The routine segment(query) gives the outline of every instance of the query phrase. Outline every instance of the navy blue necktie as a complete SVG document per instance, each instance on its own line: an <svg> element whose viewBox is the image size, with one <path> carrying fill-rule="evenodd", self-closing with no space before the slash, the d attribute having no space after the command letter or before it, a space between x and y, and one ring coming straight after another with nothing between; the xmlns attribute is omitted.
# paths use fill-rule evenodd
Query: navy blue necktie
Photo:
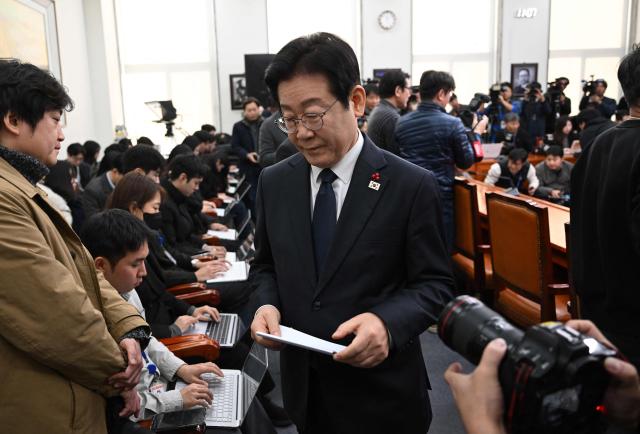
<svg viewBox="0 0 640 434"><path fill-rule="evenodd" d="M316 196L313 215L312 228L316 268L318 277L322 272L329 249L335 231L337 211L336 204L336 198L333 190L332 183L337 179L337 175L328 168L322 170L319 176L322 183Z"/></svg>

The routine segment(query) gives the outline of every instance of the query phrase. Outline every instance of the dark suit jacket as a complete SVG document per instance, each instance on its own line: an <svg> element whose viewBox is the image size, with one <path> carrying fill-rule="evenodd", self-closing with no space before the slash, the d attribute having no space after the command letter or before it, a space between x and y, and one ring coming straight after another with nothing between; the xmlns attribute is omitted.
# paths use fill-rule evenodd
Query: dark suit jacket
<svg viewBox="0 0 640 434"><path fill-rule="evenodd" d="M103 174L91 180L87 185L82 195L81 199L86 219L90 218L92 215L104 210L105 205L108 197L111 193L113 189L109 183L106 173Z"/></svg>
<svg viewBox="0 0 640 434"><path fill-rule="evenodd" d="M162 232L168 245L190 255L194 254L200 251L203 243L201 239L197 234L199 229L196 225L192 214L193 210L190 206L188 198L186 197L175 188L168 179L163 179L161 183L167 194L163 200L160 209L163 221Z"/></svg>
<svg viewBox="0 0 640 434"><path fill-rule="evenodd" d="M425 433L430 421L427 377L418 336L436 321L441 309L450 299L453 286L449 259L443 236L441 209L436 181L431 173L375 146L369 139L365 138L364 146L356 164L323 274L316 278L311 232L309 165L301 153L265 169L258 185L258 206L256 238L257 253L251 267L251 276L256 280L258 304L273 304L280 310L283 324L328 340L339 324L361 313L372 311L384 321L392 338L392 350L387 360L373 369L360 369L334 362L331 358L289 346L282 351L281 360L284 404L295 423L304 428L307 408L308 380L310 366L318 373L323 395L331 397L325 403L334 425L349 433ZM377 172L380 176L380 190L368 188L372 175Z"/></svg>

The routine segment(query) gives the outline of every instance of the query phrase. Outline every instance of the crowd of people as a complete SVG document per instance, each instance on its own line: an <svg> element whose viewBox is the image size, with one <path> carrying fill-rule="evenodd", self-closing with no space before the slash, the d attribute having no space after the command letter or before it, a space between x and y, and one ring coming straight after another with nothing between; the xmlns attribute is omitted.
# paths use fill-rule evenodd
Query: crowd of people
<svg viewBox="0 0 640 434"><path fill-rule="evenodd" d="M275 426L295 423L300 433L426 433L432 420L429 386L419 335L434 324L456 290L450 259L455 238L453 179L476 163L481 143L502 143L502 155L489 170L485 182L575 207L576 239L570 259L586 317L595 321L571 323L575 328L627 353L630 363L611 358L604 365L613 379L605 396L612 422L635 430L640 422L638 366L636 267L623 267L638 256L637 131L640 113L640 49L622 61L619 77L628 102L626 115L616 112L616 102L604 96L607 81L595 79L577 117L570 118L571 101L562 93L569 80L557 78L557 89L544 93L536 82L523 89L523 99L514 100L511 83L495 85L495 94L470 107L457 103L454 78L447 72L425 70L416 89L404 71L388 71L377 84L362 85L356 55L346 42L326 32L292 40L276 55L264 76L278 110L264 109L255 97L243 100L242 117L229 136L208 123L182 141L165 160L149 138L122 139L104 148L94 141L67 145L66 159L57 160L63 135L60 117L74 106L64 87L49 74L28 63L0 60L0 350L1 401L0 422L7 432L46 432L148 433L135 422L163 412L216 405L204 374L222 376L221 368L240 369L253 341L281 352L283 410L267 395L275 386L269 374L263 379L250 414L240 428L243 433L275 433ZM496 370L507 348L500 339L488 345L478 370L466 376L456 364L445 373L469 433L504 432L502 396ZM187 334L198 321L219 321L221 311L237 313L247 328L235 347L223 349L216 363L187 363L171 353L159 340ZM229 269L240 239L209 243L211 230L221 234L241 228L249 221L253 252L248 279L211 284ZM282 324L346 346L331 357L267 339L261 333L282 334ZM220 304L192 306L166 290L172 285L202 282L219 290ZM535 166L528 161L530 153L544 153L544 160ZM178 378L188 386L172 391L167 385ZM614 129L613 114L631 117ZM609 149L625 147L620 162ZM617 225L612 242L605 234L610 225ZM564 159L569 154L579 158L575 167ZM240 196L236 188L245 182L248 189ZM608 213L619 221L595 218ZM584 256L600 248L597 258Z"/></svg>

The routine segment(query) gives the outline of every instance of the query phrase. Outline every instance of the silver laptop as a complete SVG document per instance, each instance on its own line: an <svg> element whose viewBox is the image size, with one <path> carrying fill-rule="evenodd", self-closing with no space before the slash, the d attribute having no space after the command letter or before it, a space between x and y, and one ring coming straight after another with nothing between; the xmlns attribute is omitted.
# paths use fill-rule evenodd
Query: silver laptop
<svg viewBox="0 0 640 434"><path fill-rule="evenodd" d="M200 321L194 325L194 327L184 334L204 334L218 342L221 348L229 348L234 346L239 337L240 322L238 314L226 313L220 313L220 322L212 321Z"/></svg>
<svg viewBox="0 0 640 434"><path fill-rule="evenodd" d="M220 378L216 377L209 383L209 387L214 397L212 406L207 409L205 421L208 427L239 427L242 423L268 367L267 350L254 342L241 371L223 369L224 377ZM178 382L176 386L177 391L186 386L186 383Z"/></svg>

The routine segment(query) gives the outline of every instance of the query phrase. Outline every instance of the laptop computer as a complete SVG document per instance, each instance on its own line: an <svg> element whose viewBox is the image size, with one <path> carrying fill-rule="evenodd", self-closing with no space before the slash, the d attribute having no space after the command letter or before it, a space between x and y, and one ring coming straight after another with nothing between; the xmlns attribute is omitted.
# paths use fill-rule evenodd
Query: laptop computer
<svg viewBox="0 0 640 434"><path fill-rule="evenodd" d="M207 231L207 234L217 237L222 240L228 240L232 241L237 240L239 236L245 229L251 220L251 216L248 212L246 219L238 230L230 229L226 231L210 230Z"/></svg>
<svg viewBox="0 0 640 434"><path fill-rule="evenodd" d="M241 371L223 369L224 377L215 377L209 384L209 388L214 397L213 405L207 409L205 420L207 427L239 427L242 423L252 402L258 388L268 368L267 349L257 344L255 342L246 358ZM184 382L176 382L175 390L179 390L187 386Z"/></svg>
<svg viewBox="0 0 640 434"><path fill-rule="evenodd" d="M204 334L219 343L220 347L225 348L230 348L234 346L239 338L240 322L238 314L226 313L220 313L220 322L212 321L200 321L193 326L186 334Z"/></svg>

